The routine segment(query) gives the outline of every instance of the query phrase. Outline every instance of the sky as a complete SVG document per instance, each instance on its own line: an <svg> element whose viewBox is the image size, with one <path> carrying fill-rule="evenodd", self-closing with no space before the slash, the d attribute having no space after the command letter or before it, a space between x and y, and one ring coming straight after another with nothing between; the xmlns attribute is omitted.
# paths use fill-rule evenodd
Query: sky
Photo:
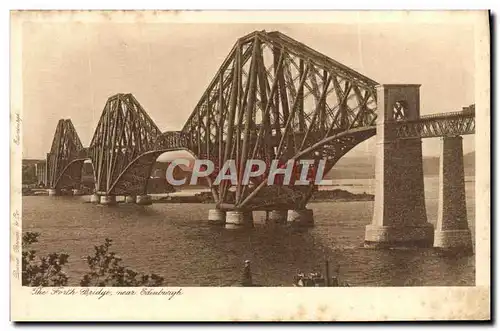
<svg viewBox="0 0 500 331"><path fill-rule="evenodd" d="M421 114L455 111L474 103L474 32L473 25L396 23L372 24L291 24L285 25L251 24L135 23L44 23L24 22L22 30L23 132L23 158L44 158L50 148L58 119L70 117L84 146L89 145L107 99L117 93L132 93L162 131L180 130L216 72L238 38L256 30L279 31L342 63L382 84L397 83L421 84ZM440 149L439 138L423 139L423 153L427 156L438 156ZM374 142L372 138L353 149L347 156L360 156L374 153ZM464 141L464 152L474 151L474 136L465 136Z"/></svg>

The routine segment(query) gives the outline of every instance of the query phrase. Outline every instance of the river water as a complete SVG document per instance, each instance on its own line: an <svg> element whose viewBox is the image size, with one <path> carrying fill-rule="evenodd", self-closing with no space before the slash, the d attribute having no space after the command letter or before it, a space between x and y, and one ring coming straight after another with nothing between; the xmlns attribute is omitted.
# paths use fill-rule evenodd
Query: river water
<svg viewBox="0 0 500 331"><path fill-rule="evenodd" d="M206 217L211 204L156 204L144 207L131 204L109 207L84 203L89 197L67 197L25 196L23 200L23 230L41 232L40 241L34 247L40 255L52 252L65 252L71 255L66 269L71 285L77 286L82 275L88 271L84 258L93 252L93 246L103 243L105 238L113 239L112 250L122 258L125 265L137 271L158 274L165 278L166 285L179 286L229 286L239 281L244 259L251 259L253 278L256 283L272 286L290 286L294 274L300 270L305 272L322 271L326 256L334 266L339 265L340 278L353 286L474 286L475 273L474 256L457 258L441 256L432 249L398 250L372 250L362 248L365 226L371 222L373 202L325 202L308 204L315 212L315 228L301 230L284 227L267 227L263 221L264 213L254 212L255 229L230 230L207 224ZM430 222L434 224L437 216L438 177L425 178L427 214ZM335 188L342 188L354 192L373 192L373 180L343 180L335 183ZM467 208L470 228L474 232L474 178L466 178Z"/></svg>

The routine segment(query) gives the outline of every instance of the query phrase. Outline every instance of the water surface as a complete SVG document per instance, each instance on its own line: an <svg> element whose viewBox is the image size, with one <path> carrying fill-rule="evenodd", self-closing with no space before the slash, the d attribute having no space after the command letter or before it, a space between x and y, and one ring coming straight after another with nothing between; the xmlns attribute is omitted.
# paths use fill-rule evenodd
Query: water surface
<svg viewBox="0 0 500 331"><path fill-rule="evenodd" d="M429 286L474 285L475 272L474 257L453 258L441 256L432 249L402 250L372 250L362 248L365 226L371 222L374 202L330 202L312 203L308 206L314 210L315 228L300 230L284 227L268 227L263 222L264 213L254 212L255 229L229 230L208 224L206 220L211 204L156 204L146 207L126 204L110 207L83 203L89 197L67 197L25 196L23 200L23 230L41 232L40 243L35 246L41 255L53 252L65 252L71 255L66 270L70 279L70 285L78 285L80 279L87 269L84 257L93 253L93 246L103 243L105 238L113 239L113 250L123 258L124 264L135 270L146 273L155 273L164 277L167 285L190 286L229 286L240 280L243 260L251 259L254 282L272 286L291 285L293 275L298 271L310 272L314 270L322 271L324 261L327 256L333 265L339 265L341 278L354 286ZM425 180L427 210L429 222L434 223L437 215L437 197L438 177L432 177ZM474 230L474 182L469 179L466 183L467 207L470 228ZM344 188L354 192L372 192L371 180L354 180L350 182L343 179Z"/></svg>

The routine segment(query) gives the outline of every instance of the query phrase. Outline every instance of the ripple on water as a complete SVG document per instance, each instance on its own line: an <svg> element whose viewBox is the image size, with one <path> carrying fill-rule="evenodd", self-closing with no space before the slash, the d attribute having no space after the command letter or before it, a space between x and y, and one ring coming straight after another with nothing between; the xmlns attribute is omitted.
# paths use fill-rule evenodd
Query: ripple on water
<svg viewBox="0 0 500 331"><path fill-rule="evenodd" d="M300 230L284 227L266 227L261 221L262 214L255 213L256 226L252 229L245 229L233 231L210 225L205 221L211 205L203 204L156 204L148 207L121 204L113 208L84 203L82 198L23 197L23 230L41 232L40 243L35 246L41 253L60 252L64 251L71 255L67 270L72 285L77 285L86 268L85 256L93 253L93 246L104 242L105 237L113 239L113 249L123 260L126 265L141 272L156 273L164 277L168 284L183 286L230 286L239 280L243 261L249 258L252 262L253 279L259 284L274 285L291 285L293 275L300 270L306 272L317 270L322 271L325 257L329 258L331 265L339 265L341 278L351 284L359 286L450 285L474 285L474 257L465 257L456 259L440 256L431 249L411 250L371 250L362 248L365 226L371 222L373 202L323 202L310 204L315 216L315 227L307 230ZM427 209L429 220L435 220L437 213L437 201L432 195L427 200ZM469 219L474 226L474 199L469 187L467 194Z"/></svg>

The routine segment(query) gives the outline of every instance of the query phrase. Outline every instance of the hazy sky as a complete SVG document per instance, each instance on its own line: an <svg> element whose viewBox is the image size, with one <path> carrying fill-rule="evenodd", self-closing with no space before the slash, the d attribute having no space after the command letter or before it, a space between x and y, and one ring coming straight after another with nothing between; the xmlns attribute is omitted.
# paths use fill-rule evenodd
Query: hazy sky
<svg viewBox="0 0 500 331"><path fill-rule="evenodd" d="M88 146L107 98L117 93L133 93L162 131L180 130L224 59L238 38L255 30L278 30L375 80L380 83L410 83L421 84L421 113L425 114L458 110L474 102L474 29L469 25L375 24L356 25L336 24L247 25L221 24L178 24L74 23L23 23L23 158L44 158L50 147L57 122L61 118L71 118L84 146ZM374 142L373 138L353 149L349 156L359 156L373 151ZM424 155L439 155L439 139L424 140ZM473 150L474 141L473 135L463 139L465 152Z"/></svg>

